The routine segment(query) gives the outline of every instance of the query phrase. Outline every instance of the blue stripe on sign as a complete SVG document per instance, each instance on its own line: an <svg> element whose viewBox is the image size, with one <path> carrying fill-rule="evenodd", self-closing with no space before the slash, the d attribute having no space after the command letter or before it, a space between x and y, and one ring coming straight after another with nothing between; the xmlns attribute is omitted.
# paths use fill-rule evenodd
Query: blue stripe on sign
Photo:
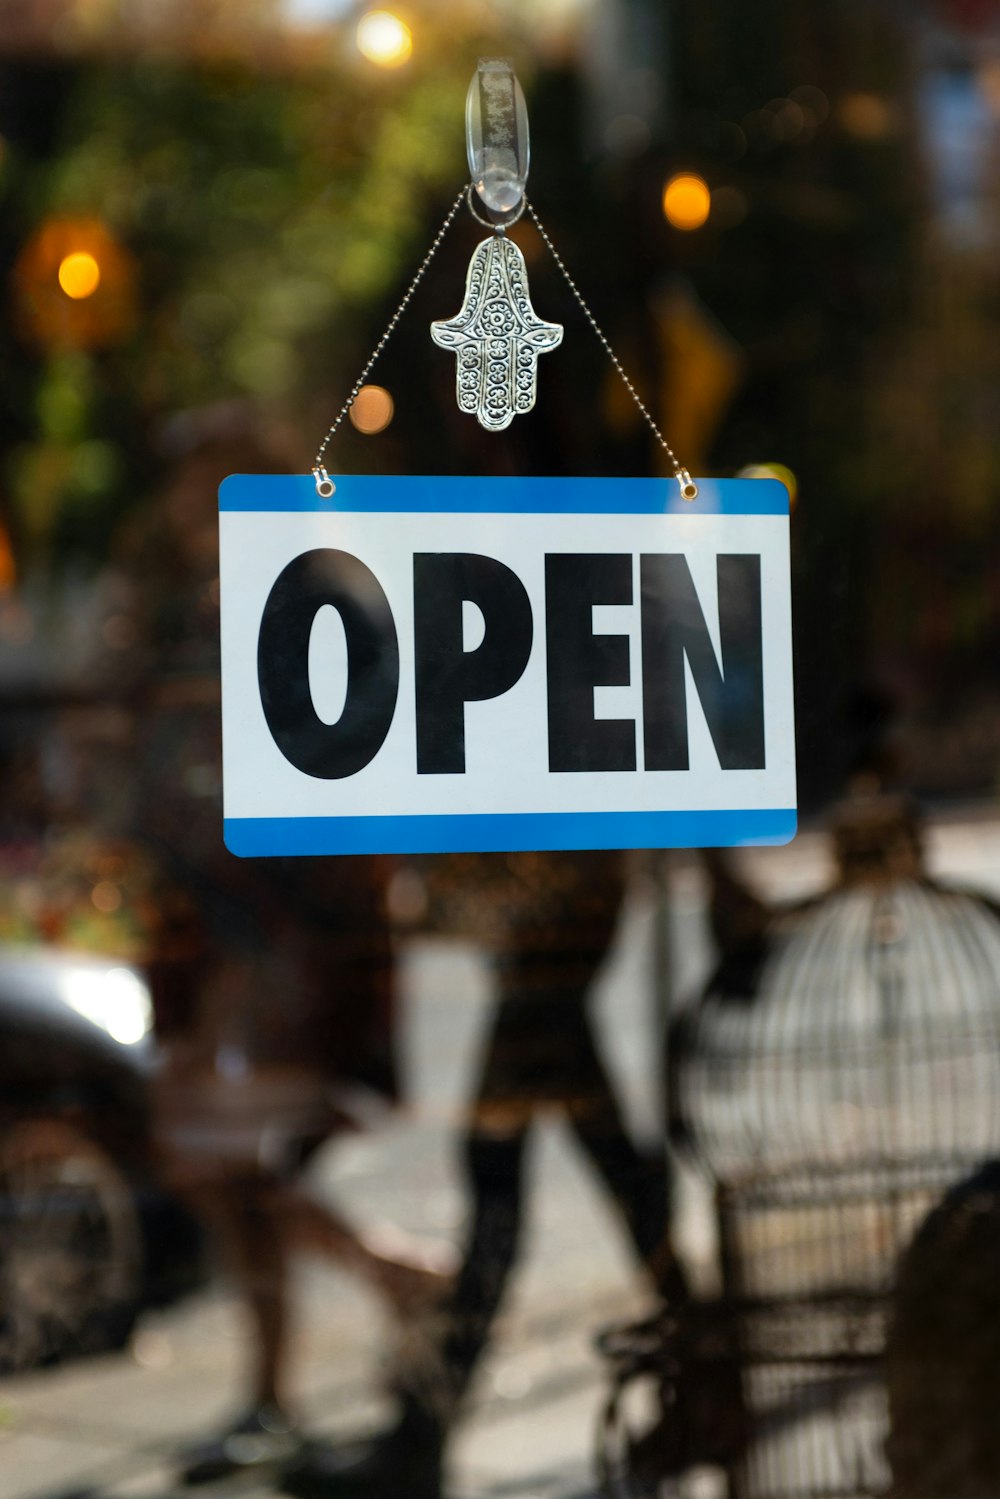
<svg viewBox="0 0 1000 1499"><path fill-rule="evenodd" d="M267 512L482 513L610 514L729 515L789 515L788 492L780 481L764 479L722 480L698 479L699 496L691 503L682 499L676 480L663 479L418 476L335 475L336 493L330 500L318 497L312 475L230 475L219 488L220 511Z"/></svg>
<svg viewBox="0 0 1000 1499"><path fill-rule="evenodd" d="M797 813L792 809L513 814L474 814L353 817L227 818L224 824L225 843L230 852L242 857L255 856L398 853L489 852L495 851L690 847L787 844L796 834Z"/></svg>

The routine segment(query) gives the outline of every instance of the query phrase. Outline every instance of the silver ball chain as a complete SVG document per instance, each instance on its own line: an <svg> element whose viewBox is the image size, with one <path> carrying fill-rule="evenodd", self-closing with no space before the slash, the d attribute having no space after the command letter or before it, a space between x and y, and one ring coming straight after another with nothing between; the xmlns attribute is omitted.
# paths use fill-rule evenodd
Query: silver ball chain
<svg viewBox="0 0 1000 1499"><path fill-rule="evenodd" d="M525 198L527 211L539 234L564 277L572 293L640 412L671 463L674 477L679 483L683 499L692 500L697 497L698 490L688 471L683 468L659 427L639 395L556 249L531 203Z"/></svg>
<svg viewBox="0 0 1000 1499"><path fill-rule="evenodd" d="M388 341L468 193L471 209L471 185L461 189L386 328L333 422L326 432L317 451L312 468L318 494L325 499L333 496L336 486L322 463L326 449L361 390L369 373ZM532 205L525 196L517 215L525 208L597 337L650 429L669 459L683 498L689 501L697 498L698 488L687 469L683 468L628 376L553 244ZM498 234L504 232L506 223L493 226Z"/></svg>
<svg viewBox="0 0 1000 1499"><path fill-rule="evenodd" d="M312 469L316 482L317 494L328 499L335 493L335 486L323 465L323 458L328 445L356 399L377 359L386 345L452 223L466 195L466 187L462 187L451 206L449 211L403 297L336 417L326 432L317 450Z"/></svg>

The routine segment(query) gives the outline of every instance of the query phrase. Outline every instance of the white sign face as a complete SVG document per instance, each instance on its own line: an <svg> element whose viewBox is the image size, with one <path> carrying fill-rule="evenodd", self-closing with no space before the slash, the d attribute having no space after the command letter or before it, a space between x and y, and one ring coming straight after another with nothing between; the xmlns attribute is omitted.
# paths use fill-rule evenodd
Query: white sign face
<svg viewBox="0 0 1000 1499"><path fill-rule="evenodd" d="M225 840L232 853L250 855L699 846L787 842L796 829L787 491L771 480L698 480L698 499L686 503L672 480L338 477L333 499L319 499L312 476L252 476L227 478L220 491Z"/></svg>

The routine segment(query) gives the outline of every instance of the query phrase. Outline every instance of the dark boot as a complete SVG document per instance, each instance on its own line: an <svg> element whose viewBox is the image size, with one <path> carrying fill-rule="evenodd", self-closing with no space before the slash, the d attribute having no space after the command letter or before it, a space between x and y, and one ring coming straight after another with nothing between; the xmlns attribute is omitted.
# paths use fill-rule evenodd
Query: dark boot
<svg viewBox="0 0 1000 1499"><path fill-rule="evenodd" d="M253 1410L219 1437L182 1452L179 1457L181 1482L189 1486L209 1484L237 1473L258 1470L273 1472L296 1457L302 1448L302 1440L291 1418L276 1405L263 1405Z"/></svg>
<svg viewBox="0 0 1000 1499"><path fill-rule="evenodd" d="M445 1432L441 1421L414 1397L404 1397L401 1416L397 1424L365 1446L337 1449L316 1444L285 1470L279 1482L279 1491L296 1499L384 1499L398 1499L401 1492L408 1499L440 1499L442 1484L442 1461Z"/></svg>

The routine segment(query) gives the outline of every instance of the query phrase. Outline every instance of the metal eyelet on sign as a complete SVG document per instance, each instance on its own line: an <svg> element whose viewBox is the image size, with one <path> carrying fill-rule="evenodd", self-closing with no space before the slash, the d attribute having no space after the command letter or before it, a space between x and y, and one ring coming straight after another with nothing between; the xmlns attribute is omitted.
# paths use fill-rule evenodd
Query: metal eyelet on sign
<svg viewBox="0 0 1000 1499"><path fill-rule="evenodd" d="M317 494L322 498L330 498L336 493L336 484L330 479L325 467L318 467L313 469L316 485Z"/></svg>
<svg viewBox="0 0 1000 1499"><path fill-rule="evenodd" d="M318 496L329 500L337 489L322 466L325 453L412 298L464 200L474 220L494 233L496 243L504 244L507 230L527 214L630 396L667 460L685 503L698 499L699 488L679 460L618 358L525 193L528 170L528 121L523 96L508 58L481 58L466 101L466 145L472 179L459 191L417 271L345 401L320 442L313 468ZM533 388L525 390L517 410L528 411L534 403ZM449 329L454 319L432 325L432 336L439 342L433 328ZM502 430L507 421L482 422L492 430ZM532 374L526 367L517 373L531 384ZM468 391L473 389L475 372L470 364ZM507 266L506 258L501 262L493 252L490 264ZM525 358L538 351L532 344L525 352ZM460 398L461 410L473 408ZM469 275L479 263L474 255ZM499 371L504 360L493 361ZM484 240L478 251L492 243Z"/></svg>

